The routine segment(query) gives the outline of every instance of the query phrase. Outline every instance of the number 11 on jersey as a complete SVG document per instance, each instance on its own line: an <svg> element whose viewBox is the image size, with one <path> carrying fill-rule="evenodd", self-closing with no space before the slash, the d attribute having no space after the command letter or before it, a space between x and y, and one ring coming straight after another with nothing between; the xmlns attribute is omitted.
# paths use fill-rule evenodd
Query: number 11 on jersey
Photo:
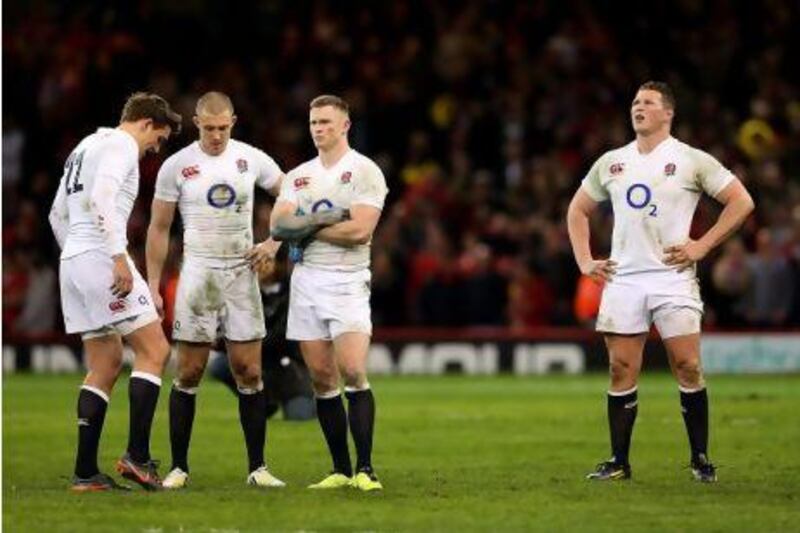
<svg viewBox="0 0 800 533"><path fill-rule="evenodd" d="M82 165L84 153L83 150L77 154L73 153L68 160L66 166L68 167L66 170L65 186L67 195L77 192L83 191L83 184L79 182L80 173Z"/></svg>

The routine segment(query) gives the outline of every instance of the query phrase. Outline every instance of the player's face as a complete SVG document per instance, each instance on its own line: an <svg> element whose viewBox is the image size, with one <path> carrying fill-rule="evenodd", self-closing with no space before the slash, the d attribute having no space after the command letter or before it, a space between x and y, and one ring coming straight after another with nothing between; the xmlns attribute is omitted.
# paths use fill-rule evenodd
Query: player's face
<svg viewBox="0 0 800 533"><path fill-rule="evenodd" d="M157 126L151 121L147 121L142 132L142 153L158 153L163 144L169 139L171 132L171 128L168 126Z"/></svg>
<svg viewBox="0 0 800 533"><path fill-rule="evenodd" d="M309 124L311 136L316 147L320 150L330 150L341 142L346 138L350 123L349 119L346 114L339 109L333 106L323 106L310 109L310 120Z"/></svg>
<svg viewBox="0 0 800 533"><path fill-rule="evenodd" d="M631 107L631 118L634 131L638 134L646 134L651 133L665 127L668 127L674 113L672 109L664 107L663 99L661 93L654 90L645 89L637 92Z"/></svg>
<svg viewBox="0 0 800 533"><path fill-rule="evenodd" d="M194 123L198 128L201 147L204 152L210 155L218 155L224 152L231 135L232 128L236 121L236 116L229 111L217 114L210 114L203 112L194 117Z"/></svg>

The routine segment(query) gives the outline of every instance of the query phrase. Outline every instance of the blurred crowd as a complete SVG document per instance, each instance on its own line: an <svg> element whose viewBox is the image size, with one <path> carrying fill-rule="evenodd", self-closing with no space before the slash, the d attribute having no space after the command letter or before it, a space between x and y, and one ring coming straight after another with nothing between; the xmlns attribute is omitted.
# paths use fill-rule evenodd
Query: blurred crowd
<svg viewBox="0 0 800 533"><path fill-rule="evenodd" d="M268 0L250 3L188 2L68 3L35 0L4 7L3 64L3 331L30 334L59 331L56 245L47 224L47 214L68 153L80 139L100 125L115 125L125 96L145 88L167 97L189 124L196 98L210 88L231 94L239 119L234 136L264 149L287 171L315 153L307 135L307 104L314 95L340 93L352 105L351 145L374 158L384 170L391 193L373 244L373 308L375 325L496 326L590 325L600 289L580 276L573 261L564 221L568 202L591 163L605 151L632 140L628 108L638 84L651 78L669 82L679 97L674 136L714 154L748 186L758 207L743 229L699 266L709 327L795 327L800 325L800 86L797 67L799 8L794 1L747 2L658 1L641 4L528 1L281 2ZM163 158L197 136L190 127L161 154L143 160L141 193L129 229L131 252L141 265L155 174ZM593 221L595 255L608 254L612 217L607 205ZM713 222L720 208L704 199L693 224L695 237ZM265 237L270 205L261 199L256 211L256 237Z"/></svg>

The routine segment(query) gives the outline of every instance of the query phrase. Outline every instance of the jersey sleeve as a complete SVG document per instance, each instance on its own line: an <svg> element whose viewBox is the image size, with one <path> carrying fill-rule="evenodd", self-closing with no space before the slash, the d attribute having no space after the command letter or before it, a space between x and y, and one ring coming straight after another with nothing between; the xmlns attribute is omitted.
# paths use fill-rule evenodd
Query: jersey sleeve
<svg viewBox="0 0 800 533"><path fill-rule="evenodd" d="M608 197L608 192L602 183L601 180L600 172L602 168L602 161L606 158L601 156L593 165L587 174L582 180L581 187L594 201L599 202L605 201Z"/></svg>
<svg viewBox="0 0 800 533"><path fill-rule="evenodd" d="M283 173L279 166L274 159L261 150L253 149L256 175L256 185L267 191L273 188L279 181Z"/></svg>
<svg viewBox="0 0 800 533"><path fill-rule="evenodd" d="M361 175L355 178L354 189L354 194L350 205L361 204L373 206L380 210L383 209L385 198L388 193L388 189L383 172L377 165L370 161L368 164L364 165Z"/></svg>
<svg viewBox="0 0 800 533"><path fill-rule="evenodd" d="M48 218L53 232L59 246L63 249L69 230L69 213L67 203L65 179L62 175L58 188L57 193L51 208Z"/></svg>
<svg viewBox="0 0 800 533"><path fill-rule="evenodd" d="M94 186L90 194L90 208L105 243L106 251L112 256L125 253L126 235L116 230L119 225L115 223L118 216L116 205L116 199L119 191L128 175L138 166L138 155L135 150L131 150L119 143L110 143L103 148L103 152L98 163Z"/></svg>
<svg viewBox="0 0 800 533"><path fill-rule="evenodd" d="M282 202L280 201L291 203L297 205L299 203L294 184L294 180L297 179L298 175L294 170L285 176L281 184L280 192L275 202Z"/></svg>
<svg viewBox="0 0 800 533"><path fill-rule="evenodd" d="M180 192L178 184L177 167L176 157L170 157L160 167L157 177L155 188L154 197L160 200L172 202L177 202L180 196Z"/></svg>
<svg viewBox="0 0 800 533"><path fill-rule="evenodd" d="M715 158L711 155L701 150L694 149L694 153L696 165L695 179L698 187L711 197L714 197L726 187L735 177L731 171L725 167Z"/></svg>

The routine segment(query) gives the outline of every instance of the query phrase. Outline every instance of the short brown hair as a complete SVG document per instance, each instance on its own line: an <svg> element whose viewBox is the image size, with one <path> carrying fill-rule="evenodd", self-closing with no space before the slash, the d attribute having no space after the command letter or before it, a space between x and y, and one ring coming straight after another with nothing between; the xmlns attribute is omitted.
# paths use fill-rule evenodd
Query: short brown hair
<svg viewBox="0 0 800 533"><path fill-rule="evenodd" d="M204 111L212 115L216 115L228 111L232 114L234 114L234 109L233 104L229 96L224 93L216 91L209 91L202 95L198 100L196 106L195 112L198 116Z"/></svg>
<svg viewBox="0 0 800 533"><path fill-rule="evenodd" d="M173 135L180 133L182 121L181 115L171 109L169 103L163 98L153 93L141 92L136 92L128 98L123 108L121 118L121 122L133 122L144 119L150 119L158 126L169 126Z"/></svg>
<svg viewBox="0 0 800 533"><path fill-rule="evenodd" d="M313 99L310 104L310 108L317 108L327 106L332 106L337 108L349 116L349 107L346 101L340 97L333 95L320 95Z"/></svg>
<svg viewBox="0 0 800 533"><path fill-rule="evenodd" d="M672 109L676 109L676 103L674 94L671 88L667 83L659 81L651 81L644 82L639 88L639 90L650 90L655 91L661 94L663 104L665 108Z"/></svg>

